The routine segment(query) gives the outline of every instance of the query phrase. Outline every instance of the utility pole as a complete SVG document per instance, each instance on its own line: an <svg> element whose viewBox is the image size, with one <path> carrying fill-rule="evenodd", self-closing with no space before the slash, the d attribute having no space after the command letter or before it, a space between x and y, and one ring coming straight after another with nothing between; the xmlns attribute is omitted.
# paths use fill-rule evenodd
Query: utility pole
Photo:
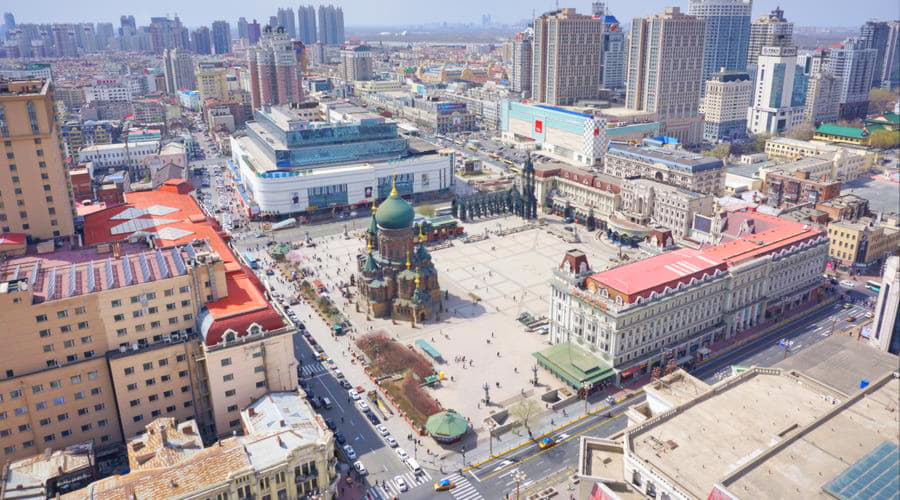
<svg viewBox="0 0 900 500"><path fill-rule="evenodd" d="M516 483L516 500L520 500L520 484L525 478L525 473L519 470L517 470L514 475L514 479Z"/></svg>
<svg viewBox="0 0 900 500"><path fill-rule="evenodd" d="M536 386L538 385L538 379L537 377L538 367L536 363L531 369L533 373L533 385Z"/></svg>

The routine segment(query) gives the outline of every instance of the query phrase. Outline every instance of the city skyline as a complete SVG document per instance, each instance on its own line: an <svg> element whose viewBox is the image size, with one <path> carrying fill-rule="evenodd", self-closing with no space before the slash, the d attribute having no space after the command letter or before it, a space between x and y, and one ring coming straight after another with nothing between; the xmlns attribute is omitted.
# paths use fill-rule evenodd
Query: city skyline
<svg viewBox="0 0 900 500"><path fill-rule="evenodd" d="M274 0L267 0L255 3L252 7L244 5L216 5L214 13L202 2L188 4L166 0L140 6L127 6L108 0L98 0L86 6L53 0L32 4L19 4L11 9L18 23L75 22L118 22L120 15L134 15L139 24L148 24L151 16L177 15L187 27L210 25L214 20L225 19L235 24L239 17L255 18L263 25L279 8L291 7L296 14L296 5ZM499 24L510 24L529 18L533 10L536 16L555 8L555 3L543 1L514 2L507 0L492 3L488 10L482 2L462 0L448 4L439 4L394 0L389 3L401 8L386 9L360 0L333 2L312 2L314 6L333 4L344 9L348 27L386 27L429 24L438 22L479 24L483 13ZM896 17L895 3L888 0L875 0L857 5L851 10L844 9L844 4L834 0L820 2L801 0L786 5L778 0L760 0L753 2L752 17L761 16L780 6L797 26L835 27L854 27L872 19L890 20ZM606 2L609 9L625 24L635 17L646 16L670 6L680 6L686 13L688 1L653 0L636 4L620 1ZM575 7L579 13L590 13L590 0L560 3L559 7ZM48 10L46 3L52 4Z"/></svg>

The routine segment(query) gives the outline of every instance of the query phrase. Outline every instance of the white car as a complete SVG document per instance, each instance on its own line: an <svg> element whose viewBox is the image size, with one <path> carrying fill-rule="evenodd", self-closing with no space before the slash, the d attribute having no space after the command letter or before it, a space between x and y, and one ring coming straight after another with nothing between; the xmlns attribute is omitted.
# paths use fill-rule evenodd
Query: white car
<svg viewBox="0 0 900 500"><path fill-rule="evenodd" d="M347 457L351 460L355 460L357 459L357 455L354 449L349 445L345 445L344 444L343 449Z"/></svg>
<svg viewBox="0 0 900 500"><path fill-rule="evenodd" d="M397 454L401 460L402 461L408 460L409 456L407 452L401 448L397 448L396 451Z"/></svg>
<svg viewBox="0 0 900 500"><path fill-rule="evenodd" d="M564 441L570 437L570 435L565 433L561 433L563 434L559 434L556 438L556 443L560 443Z"/></svg>
<svg viewBox="0 0 900 500"><path fill-rule="evenodd" d="M397 487L400 492L404 492L408 491L408 485L402 476L399 476L395 477L394 481L397 486Z"/></svg>
<svg viewBox="0 0 900 500"><path fill-rule="evenodd" d="M389 434L389 430L383 425L378 425L377 424L376 429L382 436L386 436Z"/></svg>
<svg viewBox="0 0 900 500"><path fill-rule="evenodd" d="M335 378L340 379L341 379L345 376L344 375L340 369L335 368L333 371Z"/></svg>
<svg viewBox="0 0 900 500"><path fill-rule="evenodd" d="M359 395L354 388L347 391L349 396L352 400L356 401L360 400L360 396Z"/></svg>
<svg viewBox="0 0 900 500"><path fill-rule="evenodd" d="M356 461L353 465L359 474L364 476L368 473L366 468L365 467L360 461Z"/></svg>
<svg viewBox="0 0 900 500"><path fill-rule="evenodd" d="M369 406L365 401L361 400L360 400L358 401L357 402L357 406L361 411L365 411L369 410Z"/></svg>
<svg viewBox="0 0 900 500"><path fill-rule="evenodd" d="M393 448L399 447L397 442L392 436L388 435L389 436L385 436L385 440L390 447Z"/></svg>
<svg viewBox="0 0 900 500"><path fill-rule="evenodd" d="M847 288L854 288L856 284L854 281L850 280L843 280L839 283L843 286Z"/></svg>

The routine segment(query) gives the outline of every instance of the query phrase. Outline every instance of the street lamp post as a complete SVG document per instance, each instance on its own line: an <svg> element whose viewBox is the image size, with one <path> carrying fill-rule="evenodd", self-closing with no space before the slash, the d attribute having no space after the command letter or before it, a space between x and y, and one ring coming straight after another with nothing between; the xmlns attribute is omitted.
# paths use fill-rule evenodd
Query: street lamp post
<svg viewBox="0 0 900 500"><path fill-rule="evenodd" d="M462 466L464 469L465 465L465 446L461 446L460 451L462 458Z"/></svg>
<svg viewBox="0 0 900 500"><path fill-rule="evenodd" d="M484 397L485 406L487 406L490 404L490 400L489 395L490 386L486 381L481 388L485 391L485 399Z"/></svg>
<svg viewBox="0 0 900 500"><path fill-rule="evenodd" d="M520 500L520 486L521 482L525 480L525 473L520 470L517 470L514 475L514 479L516 483L516 500Z"/></svg>
<svg viewBox="0 0 900 500"><path fill-rule="evenodd" d="M538 385L538 379L537 377L538 367L536 363L532 368L533 376L533 385L536 386Z"/></svg>
<svg viewBox="0 0 900 500"><path fill-rule="evenodd" d="M584 382L582 387L584 391L585 410L585 414L587 414L589 405L588 398L588 392L589 392L591 388L591 384L587 382Z"/></svg>

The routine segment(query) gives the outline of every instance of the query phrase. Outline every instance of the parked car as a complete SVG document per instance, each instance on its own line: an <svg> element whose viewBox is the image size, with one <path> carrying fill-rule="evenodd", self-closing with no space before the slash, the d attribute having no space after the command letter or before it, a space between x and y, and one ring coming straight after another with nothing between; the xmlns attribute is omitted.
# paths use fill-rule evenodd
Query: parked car
<svg viewBox="0 0 900 500"><path fill-rule="evenodd" d="M351 389L349 391L348 389L348 394L351 399L356 401L360 400L360 396L359 395L355 390Z"/></svg>
<svg viewBox="0 0 900 500"><path fill-rule="evenodd" d="M368 474L368 472L364 465L359 461L355 461L353 465L355 470L361 475L364 476Z"/></svg>
<svg viewBox="0 0 900 500"><path fill-rule="evenodd" d="M342 445L346 443L346 439L342 432L335 432L334 435L335 440L337 443Z"/></svg>
<svg viewBox="0 0 900 500"><path fill-rule="evenodd" d="M365 415L370 422L374 425L376 425L380 424L380 420L371 410L366 412L365 411Z"/></svg>
<svg viewBox="0 0 900 500"><path fill-rule="evenodd" d="M401 448L396 448L396 453L401 460L402 461L404 461L409 458L409 456L407 452Z"/></svg>
<svg viewBox="0 0 900 500"><path fill-rule="evenodd" d="M390 447L395 449L398 445L398 443L392 436L388 435L389 436L385 436L385 440Z"/></svg>
<svg viewBox="0 0 900 500"><path fill-rule="evenodd" d="M326 425L330 430L334 431L337 429L337 425L335 421L332 419L326 419L325 421Z"/></svg>
<svg viewBox="0 0 900 500"><path fill-rule="evenodd" d="M342 449L348 458L348 459L352 460L356 460L357 459L357 455L354 449L349 445L344 445Z"/></svg>
<svg viewBox="0 0 900 500"><path fill-rule="evenodd" d="M359 409L363 411L366 411L370 409L368 404L363 400L359 400L356 404Z"/></svg>
<svg viewBox="0 0 900 500"><path fill-rule="evenodd" d="M378 425L377 427L376 425L376 430L383 436L388 436L389 434L389 430L383 425Z"/></svg>
<svg viewBox="0 0 900 500"><path fill-rule="evenodd" d="M409 488L407 483L403 477L404 476L398 476L394 478L394 481L397 486L397 487L400 492L404 492L408 491Z"/></svg>

